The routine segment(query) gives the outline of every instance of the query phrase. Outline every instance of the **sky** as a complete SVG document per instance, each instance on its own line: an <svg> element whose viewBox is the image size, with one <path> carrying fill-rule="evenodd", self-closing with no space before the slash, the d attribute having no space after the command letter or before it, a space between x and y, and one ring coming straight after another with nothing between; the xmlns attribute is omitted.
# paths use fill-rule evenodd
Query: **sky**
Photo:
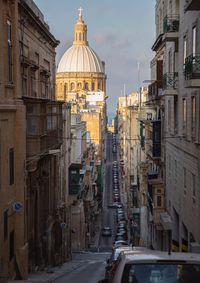
<svg viewBox="0 0 200 283"><path fill-rule="evenodd" d="M57 54L56 59L57 64L66 50L72 45L74 26L78 18L79 8L83 7L83 18L87 26L89 46L96 52L102 61L105 61L107 80L107 94L108 98L107 102L109 114L115 112L117 105L117 100L118 96L130 94L133 91L138 91L144 80L150 79L150 62L154 55L151 48L155 40L155 17L154 12L155 4L155 0L33 0L44 15L45 20L50 27L50 32L61 42L56 50Z"/></svg>

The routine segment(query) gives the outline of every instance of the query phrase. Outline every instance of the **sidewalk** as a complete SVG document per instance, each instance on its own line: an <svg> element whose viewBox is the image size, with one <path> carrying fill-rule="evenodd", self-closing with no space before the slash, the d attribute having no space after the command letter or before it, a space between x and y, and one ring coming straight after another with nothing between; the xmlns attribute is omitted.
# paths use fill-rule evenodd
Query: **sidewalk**
<svg viewBox="0 0 200 283"><path fill-rule="evenodd" d="M23 280L7 281L10 283L18 283L29 282L27 283L34 282L38 282L36 283L43 282L53 282L57 279L63 276L64 274L69 273L74 270L79 268L80 267L85 264L84 262L76 261L69 261L65 263L60 267L53 267L46 271L39 271L30 273L28 278L27 280Z"/></svg>
<svg viewBox="0 0 200 283"><path fill-rule="evenodd" d="M27 280L23 280L7 281L10 283L21 283L26 282L30 283L33 282L37 283L48 282L53 282L57 279L61 277L65 274L69 273L74 270L78 269L80 267L85 264L85 262L73 260L72 260L65 262L62 266L58 267L52 267L45 271L40 271L29 273L28 278ZM100 214L97 221L95 225L95 233L94 238L93 236L90 243L90 248L88 248L88 251L94 252L98 251L99 243L101 228L101 214ZM77 253L81 253L81 251L77 251L79 252ZM86 251L82 251L84 253Z"/></svg>

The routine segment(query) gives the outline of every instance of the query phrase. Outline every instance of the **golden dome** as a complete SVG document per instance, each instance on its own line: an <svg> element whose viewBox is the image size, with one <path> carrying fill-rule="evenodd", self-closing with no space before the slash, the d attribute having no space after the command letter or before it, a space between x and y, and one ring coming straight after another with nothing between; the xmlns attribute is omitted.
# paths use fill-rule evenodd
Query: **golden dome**
<svg viewBox="0 0 200 283"><path fill-rule="evenodd" d="M104 73L104 68L102 63L100 59L93 49L89 47L87 39L87 27L84 22L82 16L82 10L80 7L80 11L77 23L76 23L74 31L74 39L72 47L71 47L65 52L60 61L58 67L57 73L68 72L79 72Z"/></svg>

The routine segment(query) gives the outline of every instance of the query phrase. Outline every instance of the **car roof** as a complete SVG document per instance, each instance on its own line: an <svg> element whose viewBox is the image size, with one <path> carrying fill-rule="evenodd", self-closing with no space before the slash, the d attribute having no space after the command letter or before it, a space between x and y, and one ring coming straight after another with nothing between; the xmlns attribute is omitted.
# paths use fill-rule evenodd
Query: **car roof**
<svg viewBox="0 0 200 283"><path fill-rule="evenodd" d="M139 262L147 262L145 263L152 262L156 262L169 261L167 262L173 261L171 262L175 261L198 262L200 265L200 254L188 253L181 253L173 252L170 254L167 253L169 252L158 251L146 249L145 248L143 253L141 249L141 251L140 253L134 252L136 251L126 253L122 253L122 258L125 258L126 263Z"/></svg>
<svg viewBox="0 0 200 283"><path fill-rule="evenodd" d="M121 246L119 247L113 248L115 251L120 250L130 250L130 252L132 248L130 247L132 246Z"/></svg>

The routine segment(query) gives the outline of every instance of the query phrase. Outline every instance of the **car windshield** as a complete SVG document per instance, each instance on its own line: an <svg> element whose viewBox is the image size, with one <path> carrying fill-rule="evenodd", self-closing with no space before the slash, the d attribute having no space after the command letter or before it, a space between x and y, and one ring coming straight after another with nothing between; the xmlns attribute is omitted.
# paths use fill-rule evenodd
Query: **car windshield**
<svg viewBox="0 0 200 283"><path fill-rule="evenodd" d="M121 283L200 283L200 265L188 264L172 264L166 263L168 264L126 264L124 270Z"/></svg>

